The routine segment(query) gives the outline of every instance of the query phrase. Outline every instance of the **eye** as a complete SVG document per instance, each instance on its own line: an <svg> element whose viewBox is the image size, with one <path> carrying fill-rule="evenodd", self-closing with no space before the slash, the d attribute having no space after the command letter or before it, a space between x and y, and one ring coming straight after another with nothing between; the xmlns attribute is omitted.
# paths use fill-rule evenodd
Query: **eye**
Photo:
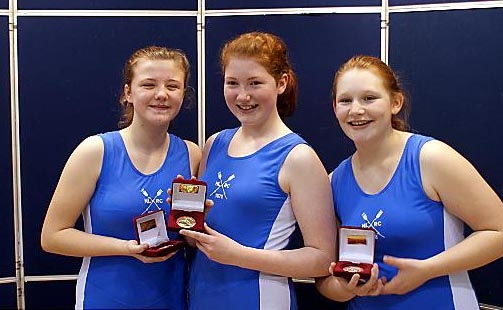
<svg viewBox="0 0 503 310"><path fill-rule="evenodd" d="M235 86L239 84L237 82L232 80L227 80L229 81L225 81L225 85L231 86Z"/></svg>
<svg viewBox="0 0 503 310"><path fill-rule="evenodd" d="M251 80L250 85L255 86L261 85L263 83L259 81L252 81Z"/></svg>
<svg viewBox="0 0 503 310"><path fill-rule="evenodd" d="M346 105L351 103L353 101L349 98L340 98L339 100L338 98L338 103L342 105Z"/></svg>
<svg viewBox="0 0 503 310"><path fill-rule="evenodd" d="M177 85L167 85L167 89L171 91L174 91L179 89L180 87Z"/></svg>
<svg viewBox="0 0 503 310"><path fill-rule="evenodd" d="M153 83L145 83L141 84L141 87L145 88L150 89L155 87L155 84Z"/></svg>
<svg viewBox="0 0 503 310"><path fill-rule="evenodd" d="M362 99L366 102L373 101L379 98L376 98L378 97L371 95L367 95L369 96L366 96Z"/></svg>

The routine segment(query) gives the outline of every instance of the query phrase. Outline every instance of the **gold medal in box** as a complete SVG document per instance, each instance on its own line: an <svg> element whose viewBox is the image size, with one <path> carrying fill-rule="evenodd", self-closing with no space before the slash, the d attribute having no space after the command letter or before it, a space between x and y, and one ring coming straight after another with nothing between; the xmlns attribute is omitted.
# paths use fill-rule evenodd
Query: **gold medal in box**
<svg viewBox="0 0 503 310"><path fill-rule="evenodd" d="M342 277L349 281L350 281L354 274L359 274L360 278L359 282L366 282L370 277L374 259L375 239L375 231L370 228L364 228L345 226L339 228L339 260L334 268L333 275L338 277Z"/></svg>
<svg viewBox="0 0 503 310"><path fill-rule="evenodd" d="M171 208L168 220L168 229L171 230L177 231L181 229L188 229L198 231L204 231L204 212L206 196L206 183L202 181L193 179L180 179L176 178L172 184Z"/></svg>

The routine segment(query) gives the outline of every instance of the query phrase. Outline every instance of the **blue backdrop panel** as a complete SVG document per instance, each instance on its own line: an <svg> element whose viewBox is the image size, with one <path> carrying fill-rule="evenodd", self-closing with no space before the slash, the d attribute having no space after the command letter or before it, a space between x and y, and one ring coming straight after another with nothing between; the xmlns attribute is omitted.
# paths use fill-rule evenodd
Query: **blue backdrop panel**
<svg viewBox="0 0 503 310"><path fill-rule="evenodd" d="M16 292L16 285L12 283L7 283L9 284L0 284L0 309L16 309L17 307Z"/></svg>
<svg viewBox="0 0 503 310"><path fill-rule="evenodd" d="M397 5L408 5L429 4L434 4L451 3L472 2L474 1L470 0L447 0L449 1L443 0L389 0L389 4L390 6ZM477 2L481 2L483 1L479 1Z"/></svg>
<svg viewBox="0 0 503 310"><path fill-rule="evenodd" d="M343 14L327 15L282 16L264 16L216 17L207 19L206 102L207 127L206 131L208 136L224 128L238 126L237 122L226 106L223 96L223 79L219 65L219 52L224 42L241 33L255 30L271 32L283 38L289 48L290 59L297 74L299 85L299 94L297 110L293 117L287 120L292 129L301 134L315 149L330 172L352 149L351 144L345 140L336 122L331 103L331 84L335 70L350 56L361 53L379 56L380 41L379 14L341 15Z"/></svg>
<svg viewBox="0 0 503 310"><path fill-rule="evenodd" d="M156 10L197 10L197 0L172 0L168 1L162 0L144 0L140 1L134 0L122 0L118 1L110 0L74 0L70 1L62 0L18 0L18 9L41 9L45 10L50 9L67 9L101 10L105 9L109 10L118 9L133 9Z"/></svg>
<svg viewBox="0 0 503 310"><path fill-rule="evenodd" d="M293 2L290 0L274 0L276 1L260 0L251 1L247 0L237 0L233 1L223 0L214 0L210 1L206 1L206 9L245 9L268 8L280 8L303 7L329 7L352 6L381 6L381 0L362 0L358 1L350 0L340 0L336 1L332 0L298 0Z"/></svg>
<svg viewBox="0 0 503 310"><path fill-rule="evenodd" d="M29 282L25 284L25 303L26 309L75 309L75 291L76 281L50 281L48 282Z"/></svg>
<svg viewBox="0 0 503 310"><path fill-rule="evenodd" d="M122 90L121 79L123 65L129 55L138 48L150 45L164 45L186 50L190 59L196 59L196 46L195 19L190 17L108 18L91 18L28 17L19 19L19 66L20 114L22 165L25 261L25 275L76 274L81 259L48 254L41 250L39 236L45 213L65 162L72 151L82 139L90 135L116 129L118 117L118 99ZM183 110L171 132L193 140L197 135L197 110L188 111ZM195 62L192 69L193 83L198 79Z"/></svg>
<svg viewBox="0 0 503 310"><path fill-rule="evenodd" d="M503 157L503 134L499 119L503 102L503 85L500 76L503 71L503 62L500 57L503 53L503 9L485 9L477 10L392 14L391 19L390 52L390 65L400 73L403 81L410 94L412 105L411 123L414 129L420 133L433 136L451 145L467 158L498 193L503 198L503 167L500 162ZM472 272L471 276L480 301L484 303L503 306L503 282L503 258L496 262Z"/></svg>
<svg viewBox="0 0 503 310"><path fill-rule="evenodd" d="M8 1L6 0L0 0L0 8L3 9L8 9Z"/></svg>
<svg viewBox="0 0 503 310"><path fill-rule="evenodd" d="M0 277L10 277L15 276L14 228L12 223L14 222L12 180L11 133L10 85L9 70L9 52L8 21L8 17L0 17L0 29L5 30L0 32L0 81L4 81L0 85L0 151L0 182L3 194L0 197L0 242L2 245L2 253L0 256Z"/></svg>

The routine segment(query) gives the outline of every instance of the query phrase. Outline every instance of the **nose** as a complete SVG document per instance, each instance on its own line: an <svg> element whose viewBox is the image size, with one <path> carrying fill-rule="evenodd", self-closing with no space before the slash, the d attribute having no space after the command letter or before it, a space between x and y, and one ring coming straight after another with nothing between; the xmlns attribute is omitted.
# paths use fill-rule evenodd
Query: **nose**
<svg viewBox="0 0 503 310"><path fill-rule="evenodd" d="M250 96L247 91L243 88L240 88L237 96L237 100L240 101L248 101L250 100Z"/></svg>
<svg viewBox="0 0 503 310"><path fill-rule="evenodd" d="M165 87L161 86L156 91L155 95L155 99L160 100L166 99L168 97L167 93L167 89Z"/></svg>
<svg viewBox="0 0 503 310"><path fill-rule="evenodd" d="M357 100L353 100L353 101L351 104L351 106L349 112L351 114L363 114L364 112L364 108L362 104Z"/></svg>

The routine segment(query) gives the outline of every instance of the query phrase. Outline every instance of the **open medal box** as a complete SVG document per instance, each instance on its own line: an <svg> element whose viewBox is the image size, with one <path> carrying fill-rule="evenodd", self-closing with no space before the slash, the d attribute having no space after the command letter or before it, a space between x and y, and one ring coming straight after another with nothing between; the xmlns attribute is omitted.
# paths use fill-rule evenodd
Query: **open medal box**
<svg viewBox="0 0 503 310"><path fill-rule="evenodd" d="M192 179L177 179L179 178L173 180L172 186L171 203L171 208L168 220L168 230L178 231L181 229L188 229L196 231L204 231L205 209L205 202L206 198L207 184L203 181Z"/></svg>
<svg viewBox="0 0 503 310"><path fill-rule="evenodd" d="M347 226L342 226L339 230L339 259L333 271L333 275L339 277L343 277L349 282L354 274L359 274L360 278L359 282L366 282L370 277L374 260L375 238L375 231L370 228L363 228Z"/></svg>
<svg viewBox="0 0 503 310"><path fill-rule="evenodd" d="M164 256L181 248L185 245L186 242L182 240L170 240L168 236L166 224L165 214L163 210L158 210L146 213L134 218L134 223L138 244L148 244L149 248L140 254L145 256L154 257Z"/></svg>

